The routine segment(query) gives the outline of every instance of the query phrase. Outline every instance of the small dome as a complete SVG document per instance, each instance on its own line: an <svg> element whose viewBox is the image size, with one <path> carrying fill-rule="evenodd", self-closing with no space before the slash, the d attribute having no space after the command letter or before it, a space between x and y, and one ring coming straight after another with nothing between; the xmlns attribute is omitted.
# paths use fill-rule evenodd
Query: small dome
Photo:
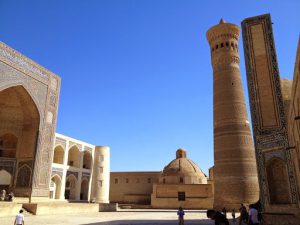
<svg viewBox="0 0 300 225"><path fill-rule="evenodd" d="M161 178L164 179L162 183L181 183L190 184L194 184L204 183L208 182L206 176L198 166L197 164L196 164L191 160L187 158L187 153L186 151L182 149L178 149L176 152L176 157L177 158L172 161L165 167L164 168L162 172ZM182 181L184 178L184 182ZM167 178L167 182L166 181Z"/></svg>

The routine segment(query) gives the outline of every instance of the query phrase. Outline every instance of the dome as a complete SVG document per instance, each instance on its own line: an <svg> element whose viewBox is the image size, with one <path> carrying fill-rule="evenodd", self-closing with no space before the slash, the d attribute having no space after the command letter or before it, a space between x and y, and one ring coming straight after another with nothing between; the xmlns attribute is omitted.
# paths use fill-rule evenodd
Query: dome
<svg viewBox="0 0 300 225"><path fill-rule="evenodd" d="M177 158L172 161L163 169L162 174L160 179L160 183L173 183L196 184L200 184L207 183L207 178L206 176L198 166L197 164L196 164L191 160L187 158L187 153L186 151L182 149L178 149L176 152L176 157Z"/></svg>

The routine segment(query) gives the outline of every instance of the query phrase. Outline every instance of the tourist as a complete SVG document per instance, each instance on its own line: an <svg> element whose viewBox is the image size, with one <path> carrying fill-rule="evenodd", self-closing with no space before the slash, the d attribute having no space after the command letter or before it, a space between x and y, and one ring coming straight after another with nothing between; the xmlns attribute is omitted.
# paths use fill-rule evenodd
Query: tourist
<svg viewBox="0 0 300 225"><path fill-rule="evenodd" d="M227 219L223 214L218 211L212 210L207 210L207 217L215 221L215 225L229 225L229 221Z"/></svg>
<svg viewBox="0 0 300 225"><path fill-rule="evenodd" d="M17 213L16 218L14 224L15 225L24 225L25 223L24 224L24 219L23 210L20 210L18 214Z"/></svg>
<svg viewBox="0 0 300 225"><path fill-rule="evenodd" d="M183 207L179 207L179 208L177 212L178 217L179 225L184 225L184 217L185 213L183 209L181 208Z"/></svg>
<svg viewBox="0 0 300 225"><path fill-rule="evenodd" d="M6 192L3 188L0 198L1 201L5 201L6 193Z"/></svg>
<svg viewBox="0 0 300 225"><path fill-rule="evenodd" d="M237 222L236 221L235 216L235 211L236 210L232 209L232 215L233 223Z"/></svg>
<svg viewBox="0 0 300 225"><path fill-rule="evenodd" d="M259 224L258 215L258 211L255 209L253 204L250 204L249 207L249 213L248 224L251 225L257 225Z"/></svg>
<svg viewBox="0 0 300 225"><path fill-rule="evenodd" d="M227 218L227 212L225 206L222 210L222 214Z"/></svg>
<svg viewBox="0 0 300 225"><path fill-rule="evenodd" d="M239 225L241 225L243 221L246 222L247 220L247 218L248 216L246 207L242 204L241 205L241 206L239 210L240 212Z"/></svg>
<svg viewBox="0 0 300 225"><path fill-rule="evenodd" d="M12 191L8 194L8 201L13 201L14 197L14 195Z"/></svg>

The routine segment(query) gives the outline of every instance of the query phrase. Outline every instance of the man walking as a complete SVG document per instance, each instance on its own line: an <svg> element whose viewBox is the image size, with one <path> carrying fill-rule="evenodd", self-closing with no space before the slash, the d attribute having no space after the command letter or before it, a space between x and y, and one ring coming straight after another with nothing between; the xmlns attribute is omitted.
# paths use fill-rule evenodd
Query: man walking
<svg viewBox="0 0 300 225"><path fill-rule="evenodd" d="M16 218L14 224L15 225L25 225L24 220L23 210L20 210L18 214L17 213Z"/></svg>

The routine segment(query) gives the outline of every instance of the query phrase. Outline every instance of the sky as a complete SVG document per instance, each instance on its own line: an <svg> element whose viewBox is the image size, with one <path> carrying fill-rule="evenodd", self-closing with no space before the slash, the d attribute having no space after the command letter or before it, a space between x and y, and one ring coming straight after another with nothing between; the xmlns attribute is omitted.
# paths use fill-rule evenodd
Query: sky
<svg viewBox="0 0 300 225"><path fill-rule="evenodd" d="M244 18L271 13L276 48L281 76L292 80L300 26L300 0L272 1L250 0L205 1L195 0L92 0L86 1L70 0L28 1L0 0L0 40L61 77L61 88L56 132L96 145L108 145L111 149L111 171L159 171L173 159L178 148L185 148L188 152L188 157L198 164L206 174L209 167L213 166L213 94L212 71L209 46L206 39L206 31L223 17L225 21L239 25ZM242 40L240 40L241 73L247 105L248 100Z"/></svg>

